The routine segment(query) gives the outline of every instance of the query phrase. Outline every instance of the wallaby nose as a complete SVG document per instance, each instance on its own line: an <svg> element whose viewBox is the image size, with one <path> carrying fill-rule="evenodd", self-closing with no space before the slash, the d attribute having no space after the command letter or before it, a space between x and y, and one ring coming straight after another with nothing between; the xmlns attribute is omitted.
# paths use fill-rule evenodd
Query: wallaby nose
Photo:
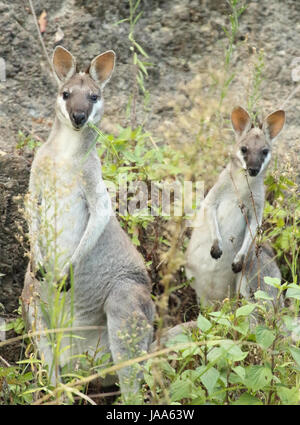
<svg viewBox="0 0 300 425"><path fill-rule="evenodd" d="M72 115L72 120L75 126L76 127L80 128L86 121L86 114L83 112L73 112Z"/></svg>
<svg viewBox="0 0 300 425"><path fill-rule="evenodd" d="M259 172L260 169L258 168L249 168L248 171L250 176L257 176Z"/></svg>

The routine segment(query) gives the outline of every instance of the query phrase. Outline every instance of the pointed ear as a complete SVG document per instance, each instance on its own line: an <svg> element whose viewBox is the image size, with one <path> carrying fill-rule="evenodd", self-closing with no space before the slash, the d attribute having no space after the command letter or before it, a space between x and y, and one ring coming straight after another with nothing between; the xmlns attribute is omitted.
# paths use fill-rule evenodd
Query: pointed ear
<svg viewBox="0 0 300 425"><path fill-rule="evenodd" d="M53 55L53 59L52 59L55 72L57 77L60 82L66 80L70 78L75 74L76 70L76 62L74 58L70 52L61 46L57 46L54 51Z"/></svg>
<svg viewBox="0 0 300 425"><path fill-rule="evenodd" d="M239 136L248 131L251 127L251 119L247 111L241 107L239 106L235 108L234 108L231 115L231 120L233 128L236 134Z"/></svg>
<svg viewBox="0 0 300 425"><path fill-rule="evenodd" d="M267 116L263 124L263 129L269 136L271 140L275 139L278 136L282 129L285 123L285 111L281 110L278 110L273 113Z"/></svg>
<svg viewBox="0 0 300 425"><path fill-rule="evenodd" d="M90 65L89 69L89 73L92 79L96 81L100 85L101 89L103 88L110 79L114 69L115 63L115 52L111 50L106 52L99 55L93 59Z"/></svg>

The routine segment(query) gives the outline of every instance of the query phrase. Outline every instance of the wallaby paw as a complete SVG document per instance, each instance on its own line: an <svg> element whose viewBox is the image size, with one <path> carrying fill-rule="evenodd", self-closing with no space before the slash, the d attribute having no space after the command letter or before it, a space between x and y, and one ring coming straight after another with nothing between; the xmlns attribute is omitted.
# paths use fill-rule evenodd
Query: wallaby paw
<svg viewBox="0 0 300 425"><path fill-rule="evenodd" d="M47 273L47 272L44 267L40 265L36 272L35 273L35 277L38 281L42 281L45 277Z"/></svg>
<svg viewBox="0 0 300 425"><path fill-rule="evenodd" d="M64 286L63 284L62 290L66 292L70 290L71 286L71 280L70 273L68 273L64 281Z"/></svg>
<svg viewBox="0 0 300 425"><path fill-rule="evenodd" d="M242 271L243 264L244 260L244 256L242 256L238 261L234 260L234 262L232 264L232 269L234 273L238 273Z"/></svg>
<svg viewBox="0 0 300 425"><path fill-rule="evenodd" d="M212 257L212 258L217 259L221 257L222 253L222 251L219 245L219 242L217 241L215 241L212 246L210 252L210 253Z"/></svg>

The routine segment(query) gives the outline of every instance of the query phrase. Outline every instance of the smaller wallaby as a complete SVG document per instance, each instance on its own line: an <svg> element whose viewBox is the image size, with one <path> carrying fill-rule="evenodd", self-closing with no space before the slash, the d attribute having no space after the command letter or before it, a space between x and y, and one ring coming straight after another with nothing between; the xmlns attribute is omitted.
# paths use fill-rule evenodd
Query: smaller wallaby
<svg viewBox="0 0 300 425"><path fill-rule="evenodd" d="M32 164L27 205L31 255L31 260L27 270L22 296L24 316L30 327L43 333L35 339L40 353L48 364L50 377L53 384L60 378L60 368L70 363L73 371L74 361L86 352L96 361L108 353L116 363L141 355L149 349L153 336L154 305L151 299L151 283L142 258L120 225L112 209L111 201L102 177L100 160L96 150L94 130L87 123L98 124L103 112L103 89L114 71L115 52L108 51L94 58L85 72L77 72L75 59L65 48L57 46L53 55L53 64L59 87L56 102L56 116L48 141L39 148ZM131 367L124 367L117 372L123 395L135 394L142 375ZM64 327L75 329L73 334L70 330L64 335L58 347L56 342L50 344L48 338L43 334L44 330ZM71 288L60 292L56 289L72 271Z"/></svg>
<svg viewBox="0 0 300 425"><path fill-rule="evenodd" d="M206 196L195 219L194 228L186 255L186 272L189 279L193 278L191 285L196 291L199 302L204 305L214 301L220 301L238 292L248 299L252 299L254 292L260 288L270 293L275 298L277 293L276 289L264 283L264 277L268 276L281 278L280 272L276 264L272 250L268 245L264 245L257 250L255 241L258 230L262 223L265 196L264 185L264 179L267 167L271 158L272 146L274 140L282 130L285 122L285 112L280 110L268 115L261 125L255 126L246 110L241 107L237 107L232 111L231 120L237 142L229 163L220 175L217 182Z"/></svg>

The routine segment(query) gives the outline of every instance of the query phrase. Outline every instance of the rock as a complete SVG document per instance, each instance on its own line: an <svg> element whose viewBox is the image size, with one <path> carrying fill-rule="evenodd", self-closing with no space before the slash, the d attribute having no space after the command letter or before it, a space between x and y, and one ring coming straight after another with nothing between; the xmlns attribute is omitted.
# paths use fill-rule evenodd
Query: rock
<svg viewBox="0 0 300 425"><path fill-rule="evenodd" d="M0 156L0 274L5 276L0 277L0 303L4 305L5 309L5 313L12 313L18 306L18 298L21 292L23 284L23 280L27 261L25 257L25 251L28 246L23 234L27 231L22 211L23 203L23 197L27 190L28 184L30 165L31 161L27 158L13 154L5 154Z"/></svg>

